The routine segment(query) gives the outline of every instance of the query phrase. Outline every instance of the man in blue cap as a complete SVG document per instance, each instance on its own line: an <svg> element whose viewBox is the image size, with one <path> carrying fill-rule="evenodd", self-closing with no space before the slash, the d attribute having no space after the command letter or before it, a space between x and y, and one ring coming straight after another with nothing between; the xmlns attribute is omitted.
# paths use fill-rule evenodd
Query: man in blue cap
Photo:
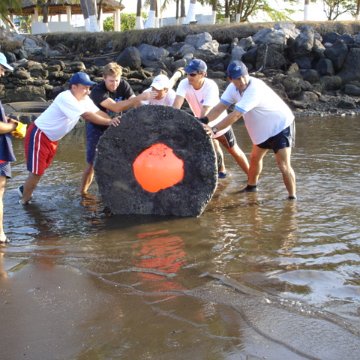
<svg viewBox="0 0 360 360"><path fill-rule="evenodd" d="M29 126L25 139L25 151L27 166L29 172L29 176L24 184L18 188L18 193L21 198L20 203L24 205L28 204L32 198L32 194L45 171L50 165L56 153L58 141L73 129L81 117L90 122L101 125L110 125L117 126L120 121L118 117L112 118L104 112L99 109L89 97L90 89L96 82L91 81L89 75L83 72L77 72L69 79L70 89L62 92L58 95L47 109Z"/></svg>
<svg viewBox="0 0 360 360"><path fill-rule="evenodd" d="M207 118L201 120L205 123L218 117L224 110L228 109L231 105L235 104L235 109L220 122L214 126L210 123L211 134L216 134L224 128L234 123L242 117L253 144L250 159L250 165L247 186L240 191L244 192L253 192L257 191L258 180L263 166L263 158L269 150L273 150L277 164L282 174L284 183L288 192L288 199L292 200L296 199L296 184L295 173L291 165L291 148L293 147L295 138L295 127L294 116L291 110L279 96L267 85L262 80L249 76L247 68L243 62L239 61L235 61L230 63L227 69L227 76L231 83L228 86L221 97L220 102L207 114Z"/></svg>
<svg viewBox="0 0 360 360"><path fill-rule="evenodd" d="M176 97L173 106L175 108L180 109L186 99L195 117L200 118L204 118L209 113L213 106L219 102L219 90L217 84L212 80L207 78L207 65L202 59L193 59L185 68L186 78L179 83L176 93ZM237 144L236 138L230 125L225 127L213 136L214 140L215 150L220 155L219 178L226 176L226 173L223 154L217 140L221 143L234 158L238 164L247 175L249 166L246 156ZM227 116L226 108L224 111L218 113L216 117L212 118L210 126L215 126Z"/></svg>

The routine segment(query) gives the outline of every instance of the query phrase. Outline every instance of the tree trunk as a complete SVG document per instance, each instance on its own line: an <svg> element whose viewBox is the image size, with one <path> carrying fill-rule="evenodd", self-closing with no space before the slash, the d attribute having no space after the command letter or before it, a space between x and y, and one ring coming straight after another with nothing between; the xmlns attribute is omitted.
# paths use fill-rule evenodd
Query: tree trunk
<svg viewBox="0 0 360 360"><path fill-rule="evenodd" d="M217 4L217 0L213 0L212 5L212 24L215 24L216 22Z"/></svg>
<svg viewBox="0 0 360 360"><path fill-rule="evenodd" d="M89 20L90 22L89 27L89 31L92 32L97 32L99 31L99 27L97 22L96 7L97 0L87 0L87 4L89 12Z"/></svg>
<svg viewBox="0 0 360 360"><path fill-rule="evenodd" d="M310 0L304 0L304 21L307 21L309 18L309 14Z"/></svg>
<svg viewBox="0 0 360 360"><path fill-rule="evenodd" d="M148 18L145 24L145 28L156 28L157 26L157 0L151 0L150 3L150 9L149 13Z"/></svg>
<svg viewBox="0 0 360 360"><path fill-rule="evenodd" d="M141 14L142 2L141 0L137 0L137 4L136 19L136 23L135 28L138 29L143 29L144 27L142 16Z"/></svg>
<svg viewBox="0 0 360 360"><path fill-rule="evenodd" d="M186 18L184 22L184 24L196 23L196 16L195 18L196 12L196 0L190 0L190 2Z"/></svg>
<svg viewBox="0 0 360 360"><path fill-rule="evenodd" d="M186 15L184 14L186 14L185 9L185 0L180 0L180 23L183 24L185 20Z"/></svg>
<svg viewBox="0 0 360 360"><path fill-rule="evenodd" d="M42 13L43 19L43 23L47 24L48 22L49 12L49 8L50 0L47 0L42 7Z"/></svg>

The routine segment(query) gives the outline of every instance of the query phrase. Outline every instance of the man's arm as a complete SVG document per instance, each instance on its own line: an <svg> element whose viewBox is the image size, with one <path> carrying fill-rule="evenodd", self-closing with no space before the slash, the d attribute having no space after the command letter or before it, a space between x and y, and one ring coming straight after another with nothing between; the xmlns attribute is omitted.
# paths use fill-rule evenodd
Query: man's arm
<svg viewBox="0 0 360 360"><path fill-rule="evenodd" d="M227 115L222 121L218 123L215 127L214 127L210 129L215 133L233 124L234 123L242 117L242 113L236 110L234 110L234 111Z"/></svg>
<svg viewBox="0 0 360 360"><path fill-rule="evenodd" d="M227 111L228 106L221 102L218 103L218 104L213 107L210 111L205 114L206 116L209 120L209 122L218 118L222 112L223 113L226 109Z"/></svg>
<svg viewBox="0 0 360 360"><path fill-rule="evenodd" d="M0 122L0 134L5 134L10 132L16 129L17 126L17 122L9 121L11 122L5 123L1 121Z"/></svg>
<svg viewBox="0 0 360 360"><path fill-rule="evenodd" d="M121 112L141 105L141 101L147 100L149 99L149 94L143 93L136 96L132 96L128 99L117 102L110 98L108 98L100 103L101 106L116 113L120 113ZM153 92L150 92L150 97L154 97Z"/></svg>
<svg viewBox="0 0 360 360"><path fill-rule="evenodd" d="M99 112L86 112L81 115L85 120L98 125L104 125L108 126L111 125L116 126L120 124L120 118L118 117L111 118L105 113L101 111L97 111Z"/></svg>
<svg viewBox="0 0 360 360"><path fill-rule="evenodd" d="M176 97L173 104L173 107L177 109L181 109L182 106L184 102L184 97L180 96L181 95L176 95Z"/></svg>

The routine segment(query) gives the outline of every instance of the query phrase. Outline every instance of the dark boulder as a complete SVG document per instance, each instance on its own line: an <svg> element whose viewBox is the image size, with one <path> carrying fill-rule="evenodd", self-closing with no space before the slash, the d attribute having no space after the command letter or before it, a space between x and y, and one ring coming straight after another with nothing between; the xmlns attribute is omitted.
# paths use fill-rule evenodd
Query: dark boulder
<svg viewBox="0 0 360 360"><path fill-rule="evenodd" d="M101 138L98 145L95 166L95 175L105 206L109 208L113 214L169 215L180 216L199 216L204 210L211 198L217 186L217 177L216 158L211 140L204 130L201 124L191 115L183 111L169 107L148 105L126 112L122 117L121 124L117 127L109 127ZM152 150L157 143L171 150L175 163L182 162L183 176L173 184L163 187L157 188L157 181L152 179L159 176L166 179L167 165L161 166L168 155ZM152 168L150 178L146 178L155 189L151 190L140 181L136 171L138 160L143 154L147 154L149 161L143 168L146 173Z"/></svg>
<svg viewBox="0 0 360 360"><path fill-rule="evenodd" d="M348 48L346 44L342 41L337 41L334 45L325 49L324 53L325 57L331 60L333 64L335 71L338 72L342 67L348 53Z"/></svg>
<svg viewBox="0 0 360 360"><path fill-rule="evenodd" d="M135 47L130 46L124 49L119 55L116 59L117 63L124 67L127 67L133 70L139 69L141 66L141 58L140 51Z"/></svg>

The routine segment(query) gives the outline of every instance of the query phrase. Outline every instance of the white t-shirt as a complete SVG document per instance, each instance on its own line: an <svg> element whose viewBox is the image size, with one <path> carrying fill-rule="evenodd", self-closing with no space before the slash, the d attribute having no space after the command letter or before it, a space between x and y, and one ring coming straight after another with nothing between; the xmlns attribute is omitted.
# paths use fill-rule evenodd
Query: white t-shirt
<svg viewBox="0 0 360 360"><path fill-rule="evenodd" d="M165 97L159 100L155 99L145 100L147 101L141 101L142 105L155 105L172 106L174 102L176 95L175 91L172 89L168 89L168 91ZM147 89L143 91L145 92L149 92L153 90L150 88Z"/></svg>
<svg viewBox="0 0 360 360"><path fill-rule="evenodd" d="M44 132L47 137L52 141L58 141L73 129L77 123L81 115L86 112L98 112L99 109L87 95L84 100L77 100L69 89L59 94L52 103L34 122L37 127Z"/></svg>
<svg viewBox="0 0 360 360"><path fill-rule="evenodd" d="M283 100L263 81L254 77L250 77L249 85L241 95L233 83L229 84L221 97L221 102L227 106L235 104L235 109L243 114L244 122L253 144L257 145L262 143L271 137L276 135L291 125L294 120L294 116L291 110Z"/></svg>
<svg viewBox="0 0 360 360"><path fill-rule="evenodd" d="M214 80L209 79L205 78L203 84L201 88L197 90L189 83L188 79L183 79L179 84L177 89L176 94L186 99L195 117L201 118L202 107L205 106L213 107L218 104L220 100L219 95L219 90L217 85ZM208 123L208 125L212 127L217 125L221 120L227 116L227 112L225 111L220 114L218 118ZM230 129L230 125L224 129L218 131L214 137L218 137L222 135Z"/></svg>

